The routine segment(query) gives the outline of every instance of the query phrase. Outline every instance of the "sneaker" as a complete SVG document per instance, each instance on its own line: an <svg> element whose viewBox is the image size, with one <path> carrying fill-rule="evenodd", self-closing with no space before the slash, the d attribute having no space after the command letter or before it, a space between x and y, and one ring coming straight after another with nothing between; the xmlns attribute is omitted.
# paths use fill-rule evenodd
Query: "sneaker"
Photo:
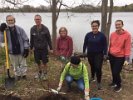
<svg viewBox="0 0 133 100"><path fill-rule="evenodd" d="M95 82L96 81L93 77L92 79L91 77L90 82Z"/></svg>
<svg viewBox="0 0 133 100"><path fill-rule="evenodd" d="M108 85L113 88L117 87L118 86L114 83L112 83Z"/></svg>
<svg viewBox="0 0 133 100"><path fill-rule="evenodd" d="M117 87L114 88L115 93L116 92L120 92L122 89L122 88L117 86Z"/></svg>
<svg viewBox="0 0 133 100"><path fill-rule="evenodd" d="M42 73L40 79L45 80L43 81L47 80L47 74Z"/></svg>
<svg viewBox="0 0 133 100"><path fill-rule="evenodd" d="M102 90L102 87L100 83L98 83L97 86L98 90Z"/></svg>
<svg viewBox="0 0 133 100"><path fill-rule="evenodd" d="M26 75L23 75L22 78L23 80L27 80L27 79Z"/></svg>
<svg viewBox="0 0 133 100"><path fill-rule="evenodd" d="M36 73L35 78L36 79L42 78L41 77L41 73Z"/></svg>
<svg viewBox="0 0 133 100"><path fill-rule="evenodd" d="M19 81L20 81L21 77L22 76L16 76L16 80Z"/></svg>

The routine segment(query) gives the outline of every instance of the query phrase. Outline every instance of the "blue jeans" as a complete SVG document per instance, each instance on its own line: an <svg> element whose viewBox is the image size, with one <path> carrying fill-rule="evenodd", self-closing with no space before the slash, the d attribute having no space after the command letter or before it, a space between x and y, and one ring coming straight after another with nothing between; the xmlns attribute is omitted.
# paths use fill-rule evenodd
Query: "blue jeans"
<svg viewBox="0 0 133 100"><path fill-rule="evenodd" d="M77 85L79 90L81 91L85 91L84 90L85 87L83 78L77 79L79 80L74 80L74 78L72 76L68 75L67 75L65 79L67 83L69 89L70 87L71 89L71 83L75 81Z"/></svg>

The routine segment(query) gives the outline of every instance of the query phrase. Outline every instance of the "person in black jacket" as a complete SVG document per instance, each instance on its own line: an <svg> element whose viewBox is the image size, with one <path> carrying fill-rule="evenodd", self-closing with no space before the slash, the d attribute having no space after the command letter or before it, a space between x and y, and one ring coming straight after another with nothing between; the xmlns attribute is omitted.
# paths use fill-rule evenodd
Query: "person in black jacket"
<svg viewBox="0 0 133 100"><path fill-rule="evenodd" d="M105 56L103 55L106 55L107 51L107 43L105 35L101 32L98 31L100 24L101 23L97 20L95 20L91 22L91 25L92 31L86 34L84 41L83 50L83 52L84 54L87 48L87 55L89 63L91 67L91 77L90 81L95 81L95 74L97 78L97 84L99 91L101 88L101 84L102 68L103 59Z"/></svg>
<svg viewBox="0 0 133 100"><path fill-rule="evenodd" d="M50 49L50 52L53 52L52 47L51 39L50 34L48 29L45 25L41 24L42 19L40 15L35 15L34 19L36 24L36 25L33 26L30 31L30 47L31 51L34 50L34 55L35 61L37 64L39 69L39 73L38 71L37 75L35 75L35 78L40 78L44 80L46 80L47 71L48 55L48 45ZM42 62L44 64L41 64L41 60Z"/></svg>

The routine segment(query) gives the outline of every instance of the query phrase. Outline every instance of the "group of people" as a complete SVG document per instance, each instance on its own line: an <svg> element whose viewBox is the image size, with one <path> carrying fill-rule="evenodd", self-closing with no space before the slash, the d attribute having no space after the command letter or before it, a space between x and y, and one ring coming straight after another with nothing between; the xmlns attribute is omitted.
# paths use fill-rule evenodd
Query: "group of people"
<svg viewBox="0 0 133 100"><path fill-rule="evenodd" d="M70 91L72 87L71 86L71 82L76 82L77 86L78 86L79 90L83 92L86 100L89 100L89 81L90 82L95 81L95 77L97 80L97 85L98 91L102 89L101 83L102 75L102 68L103 60L109 58L111 68L112 76L112 82L108 85L112 87L113 87L115 92L119 92L122 90L121 81L121 77L120 75L123 65L127 65L129 64L129 60L131 45L131 38L130 33L123 29L123 25L124 25L122 20L116 20L115 22L115 26L116 30L110 34L109 40L108 43L105 34L99 31L100 22L97 20L92 21L91 24L92 31L86 34L85 38L84 39L83 50L83 54L86 54L87 54L88 61L91 67L91 76L90 81L89 80L88 72L87 67L80 59L80 57L76 56L72 56L73 52L73 42L72 37L68 36L68 33L67 28L63 27L62 26L59 30L59 35L60 35L57 39L56 45L56 49L54 50L53 51L52 45L51 38L49 30L46 26L42 24L42 20L41 16L37 14L36 16L35 14L34 20L36 25L33 26L30 31L30 42L23 28L19 27L20 26L15 25L15 18L13 15L9 15L5 18L7 23L2 23L0 29L0 40L2 43L4 39L3 36L3 32L5 31L7 35L9 56L11 63L14 68L15 75L17 80L23 79L27 79L26 74L27 68L26 59L29 53L30 52L34 52L34 58L38 68L37 74L35 76L38 80L38 78L46 80L47 78L47 72L48 54L49 52L54 53L62 59L69 59L69 60L64 67L64 68L61 74L60 81L58 86L57 91L60 91L62 87L63 83L65 79L68 87L68 91ZM87 53L86 53L86 49L87 49Z"/></svg>

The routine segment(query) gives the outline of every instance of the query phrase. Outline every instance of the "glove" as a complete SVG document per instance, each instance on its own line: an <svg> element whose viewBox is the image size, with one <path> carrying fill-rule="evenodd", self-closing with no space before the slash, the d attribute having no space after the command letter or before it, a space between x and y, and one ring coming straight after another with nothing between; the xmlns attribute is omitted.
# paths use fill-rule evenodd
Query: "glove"
<svg viewBox="0 0 133 100"><path fill-rule="evenodd" d="M89 96L85 96L85 100L90 100L90 97Z"/></svg>
<svg viewBox="0 0 133 100"><path fill-rule="evenodd" d="M61 86L60 85L57 89L58 93L61 89Z"/></svg>
<svg viewBox="0 0 133 100"><path fill-rule="evenodd" d="M59 85L57 89L58 93L61 89L62 87L62 82L59 82Z"/></svg>
<svg viewBox="0 0 133 100"><path fill-rule="evenodd" d="M108 55L104 55L103 60L104 58L104 61L110 60L109 59Z"/></svg>
<svg viewBox="0 0 133 100"><path fill-rule="evenodd" d="M6 23L2 23L0 29L1 32L5 32L4 31L7 27Z"/></svg>
<svg viewBox="0 0 133 100"><path fill-rule="evenodd" d="M27 57L29 53L29 49L24 49L23 57L26 58L27 58Z"/></svg>
<svg viewBox="0 0 133 100"><path fill-rule="evenodd" d="M84 94L85 93L84 99L85 97L85 100L90 100L89 94L88 90L85 90Z"/></svg>
<svg viewBox="0 0 133 100"><path fill-rule="evenodd" d="M125 60L123 65L125 66L129 65L129 62Z"/></svg>

